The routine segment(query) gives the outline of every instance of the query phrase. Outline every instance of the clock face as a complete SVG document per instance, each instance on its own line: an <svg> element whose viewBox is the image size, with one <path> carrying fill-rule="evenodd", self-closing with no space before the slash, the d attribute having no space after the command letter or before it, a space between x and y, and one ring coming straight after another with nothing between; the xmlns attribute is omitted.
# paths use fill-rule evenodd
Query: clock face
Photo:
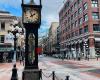
<svg viewBox="0 0 100 80"><path fill-rule="evenodd" d="M27 8L29 9L25 9L24 14L24 22L27 23L34 23L39 22L39 11L38 10Z"/></svg>

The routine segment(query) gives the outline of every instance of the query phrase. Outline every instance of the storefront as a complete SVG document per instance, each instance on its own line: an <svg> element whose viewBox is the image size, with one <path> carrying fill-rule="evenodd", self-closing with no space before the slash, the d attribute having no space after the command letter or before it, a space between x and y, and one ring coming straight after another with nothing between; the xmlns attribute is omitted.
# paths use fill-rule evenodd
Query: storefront
<svg viewBox="0 0 100 80"><path fill-rule="evenodd" d="M12 61L13 55L13 50L14 50L12 45L10 44L0 44L0 62L8 62Z"/></svg>
<svg viewBox="0 0 100 80"><path fill-rule="evenodd" d="M96 55L100 55L100 38L95 38L95 51Z"/></svg>

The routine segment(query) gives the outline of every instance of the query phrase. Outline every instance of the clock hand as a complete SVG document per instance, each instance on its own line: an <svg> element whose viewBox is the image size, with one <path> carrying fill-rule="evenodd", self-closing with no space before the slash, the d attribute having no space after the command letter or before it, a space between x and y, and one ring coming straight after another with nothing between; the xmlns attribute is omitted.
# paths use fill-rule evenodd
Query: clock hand
<svg viewBox="0 0 100 80"><path fill-rule="evenodd" d="M35 14L31 14L31 18L32 17L36 14L34 13Z"/></svg>

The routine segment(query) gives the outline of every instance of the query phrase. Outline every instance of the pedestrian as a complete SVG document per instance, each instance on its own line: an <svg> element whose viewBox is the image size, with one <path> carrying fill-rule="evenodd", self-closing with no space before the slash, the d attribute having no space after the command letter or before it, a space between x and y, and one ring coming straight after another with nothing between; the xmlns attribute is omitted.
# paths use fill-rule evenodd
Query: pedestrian
<svg viewBox="0 0 100 80"><path fill-rule="evenodd" d="M62 57L62 62L64 59L64 57Z"/></svg>
<svg viewBox="0 0 100 80"><path fill-rule="evenodd" d="M65 57L64 56L63 54L62 56L62 61L63 61Z"/></svg>
<svg viewBox="0 0 100 80"><path fill-rule="evenodd" d="M22 57L20 55L20 65L22 61Z"/></svg>
<svg viewBox="0 0 100 80"><path fill-rule="evenodd" d="M25 64L25 58L23 58L23 67Z"/></svg>
<svg viewBox="0 0 100 80"><path fill-rule="evenodd" d="M67 75L65 80L69 80L69 76L70 78L69 74L68 77Z"/></svg>
<svg viewBox="0 0 100 80"><path fill-rule="evenodd" d="M12 73L11 80L18 80L18 77L16 65L15 63L12 70Z"/></svg>
<svg viewBox="0 0 100 80"><path fill-rule="evenodd" d="M98 60L98 55L96 56L97 58L97 62Z"/></svg>

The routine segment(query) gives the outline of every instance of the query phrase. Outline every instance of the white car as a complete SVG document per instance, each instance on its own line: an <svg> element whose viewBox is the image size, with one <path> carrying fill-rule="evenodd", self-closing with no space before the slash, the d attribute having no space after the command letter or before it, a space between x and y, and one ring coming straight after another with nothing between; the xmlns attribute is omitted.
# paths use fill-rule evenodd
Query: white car
<svg viewBox="0 0 100 80"><path fill-rule="evenodd" d="M39 58L43 58L43 55L39 55Z"/></svg>

